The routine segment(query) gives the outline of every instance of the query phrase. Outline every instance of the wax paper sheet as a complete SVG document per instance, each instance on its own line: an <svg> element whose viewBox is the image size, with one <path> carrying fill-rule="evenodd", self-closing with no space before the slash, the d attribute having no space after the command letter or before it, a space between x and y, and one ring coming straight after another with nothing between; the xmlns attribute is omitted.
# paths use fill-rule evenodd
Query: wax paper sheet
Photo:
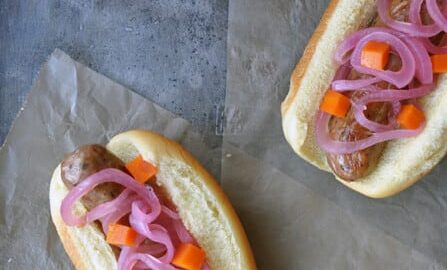
<svg viewBox="0 0 447 270"><path fill-rule="evenodd" d="M56 50L41 69L23 109L17 118L0 152L0 269L71 269L72 265L64 251L50 217L48 192L51 176L54 169L66 153L71 151L81 144L96 143L105 143L115 134L133 128L141 128L154 130L180 142L204 164L212 173L217 174L220 168L221 153L219 148L210 148L202 135L194 133L189 123L118 84L73 60L60 50Z"/></svg>
<svg viewBox="0 0 447 270"><path fill-rule="evenodd" d="M283 136L281 125L280 104L288 92L290 76L329 1L299 0L243 0L229 2L228 55L226 105L222 115L223 120L224 150L230 153L237 149L243 156L234 161L224 159L222 170L222 184L235 201L235 206L243 211L242 220L247 226L249 236L253 243L257 260L261 269L293 269L302 265L301 269L366 269L374 266L378 269L444 269L447 265L447 181L447 163L445 159L427 176L417 184L396 196L380 200L369 199L339 184L330 174L320 171L295 155ZM420 264L412 263L420 255L426 259ZM254 165L240 167L243 172L233 168L240 163Z"/></svg>

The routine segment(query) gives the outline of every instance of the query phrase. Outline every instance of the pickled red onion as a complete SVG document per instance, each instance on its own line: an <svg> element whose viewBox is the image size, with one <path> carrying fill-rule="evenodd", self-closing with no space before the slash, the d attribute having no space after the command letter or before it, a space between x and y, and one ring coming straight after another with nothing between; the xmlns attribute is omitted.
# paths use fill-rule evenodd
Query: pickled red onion
<svg viewBox="0 0 447 270"><path fill-rule="evenodd" d="M423 0L413 0L410 7L410 20L413 22L407 22L399 21L392 19L389 12L390 8L391 0L377 0L378 12L380 17L383 22L391 28L395 30L400 31L409 35L410 36L426 37L430 37L435 35L441 32L441 28L438 24L434 23L429 25L424 25L420 23L417 23L417 17L421 15L414 11L420 11ZM428 1L427 3L427 9L428 7ZM431 13L429 14L433 17Z"/></svg>
<svg viewBox="0 0 447 270"><path fill-rule="evenodd" d="M334 80L339 80L346 79L350 73L352 69L352 67L348 64L344 64L340 66L336 72L335 77L334 75Z"/></svg>
<svg viewBox="0 0 447 270"><path fill-rule="evenodd" d="M174 247L171 239L166 229L160 225L156 224L149 224L154 220L147 222L151 218L151 214L146 214L141 208L141 201L135 201L132 206L132 211L130 216L129 221L133 229L138 232L138 233L155 242L163 244L166 248L166 254L159 258L163 263L169 263L172 259L174 255Z"/></svg>
<svg viewBox="0 0 447 270"><path fill-rule="evenodd" d="M156 243L153 243L149 244L142 244L137 248L137 252L146 253L150 254L151 255L156 256L157 254L164 253L166 250L165 246L161 244Z"/></svg>
<svg viewBox="0 0 447 270"><path fill-rule="evenodd" d="M89 176L83 181L74 187L63 200L61 204L61 215L65 223L70 226L81 226L86 224L86 215L79 217L72 214L72 207L75 202L94 188L99 185L106 182L112 182L120 184L135 192L144 200L149 204L152 204L153 194L146 188L127 174L117 169L109 168Z"/></svg>
<svg viewBox="0 0 447 270"><path fill-rule="evenodd" d="M387 33L392 34L398 37L404 36L404 34L398 32L388 28L380 27L369 27L371 28L366 28L353 33L347 37L340 44L337 48L335 54L334 58L337 64L344 64L348 62L350 58L346 55L351 51L352 51L363 37L372 33L377 32L383 32Z"/></svg>
<svg viewBox="0 0 447 270"><path fill-rule="evenodd" d="M371 78L352 80L334 80L331 85L332 89L332 90L340 92L349 91L360 89L361 89L370 85L373 84L377 83L381 81L381 79L376 77L369 77Z"/></svg>
<svg viewBox="0 0 447 270"><path fill-rule="evenodd" d="M179 238L181 242L186 243L192 243L195 241L186 229L181 221L177 220L175 220L174 223L174 227Z"/></svg>
<svg viewBox="0 0 447 270"><path fill-rule="evenodd" d="M445 32L447 32L447 19L444 15L436 0L426 0L426 4L427 10L431 17L441 29Z"/></svg>
<svg viewBox="0 0 447 270"><path fill-rule="evenodd" d="M428 38L424 38L420 39L421 42L428 52L432 53L433 54L447 54L447 46L443 45L439 46L434 45Z"/></svg>
<svg viewBox="0 0 447 270"><path fill-rule="evenodd" d="M133 253L128 256L127 260L123 263L123 265L122 269L131 269L139 262L143 263L144 267L147 268L151 269L168 270L176 270L178 269L169 264L164 263L160 260L148 254L140 253Z"/></svg>
<svg viewBox="0 0 447 270"><path fill-rule="evenodd" d="M395 116L390 118L387 125L377 123L366 118L363 111L366 109L366 105L372 102L394 102L422 97L430 93L434 88L433 84L428 85L424 85L417 88L406 90L383 90L376 92L368 94L362 97L355 102L353 107L356 120L359 124L368 129L374 132L378 132L387 131L392 129L396 127L395 119L394 118L400 109L400 103L394 103L394 106L398 106L399 108L393 107L392 115Z"/></svg>
<svg viewBox="0 0 447 270"><path fill-rule="evenodd" d="M359 99L356 103L360 105L364 105L373 102L377 102L398 101L405 100L422 97L430 93L434 90L434 84L427 85L423 85L419 87L406 90L391 90L393 89L379 91L366 95Z"/></svg>
<svg viewBox="0 0 447 270"><path fill-rule="evenodd" d="M117 223L119 220L125 216L130 213L131 209L132 202L137 199L138 199L138 195L134 194L128 198L124 201L122 203L115 211L105 216L100 219L101 223L104 233L108 234L107 233L109 224Z"/></svg>
<svg viewBox="0 0 447 270"><path fill-rule="evenodd" d="M132 193L133 192L129 189L125 189L118 197L112 200L97 206L93 209L89 211L86 216L86 223L90 223L103 217L117 210L124 202L128 200L129 196L131 200L136 196L131 197Z"/></svg>
<svg viewBox="0 0 447 270"><path fill-rule="evenodd" d="M413 54L407 45L400 39L394 35L384 31L377 31L367 35L360 40L353 51L351 58L351 65L358 72L374 76L392 84L400 88L401 88L409 84L414 77L416 69L416 63ZM400 57L402 64L400 71L382 70L378 70L366 67L361 64L361 55L363 47L370 41L378 41L388 43Z"/></svg>
<svg viewBox="0 0 447 270"><path fill-rule="evenodd" d="M386 124L383 124L377 123L367 118L364 113L364 110L366 110L366 106L355 106L353 109L354 115L357 122L362 126L374 132L379 132L391 130L395 128L395 119L391 118L389 118L388 122L390 123Z"/></svg>
<svg viewBox="0 0 447 270"><path fill-rule="evenodd" d="M335 62L341 65L331 84L331 90L336 91L361 91L365 93L359 97L355 95L351 101L353 113L357 123L371 131L371 136L361 140L349 142L344 142L332 140L327 130L327 126L331 116L321 111L317 113L315 124L315 130L317 141L321 148L329 153L338 154L348 154L364 149L378 143L392 139L409 137L418 135L423 130L425 123L415 130L398 129L396 118L401 108L401 100L411 100L422 97L432 92L435 87L431 60L429 53L440 54L447 54L447 39L445 35L439 45L434 45L429 38L443 31L447 31L447 1L440 7L436 0L427 0L426 4L428 13L434 22L424 26L421 16L422 5L425 0L415 0L410 3L409 22L397 21L391 18L390 11L390 0L378 0L378 13L384 23L391 28L377 27L372 27L361 30L349 35L338 47L334 55ZM361 55L363 48L368 41L380 41L389 44L392 49L391 53L398 55L402 64L400 71L370 69L361 65ZM369 102L391 102L392 109L388 114L388 124L382 124L371 121L363 114ZM350 65L356 71L362 74L361 79L349 80L345 70ZM381 89L375 84L382 81L391 84L400 89L409 86L409 90ZM365 74L371 76L365 78Z"/></svg>
<svg viewBox="0 0 447 270"><path fill-rule="evenodd" d="M168 216L173 219L180 219L179 215L174 211L165 206L162 205L161 208L162 212Z"/></svg>
<svg viewBox="0 0 447 270"><path fill-rule="evenodd" d="M433 73L431 60L429 55L424 45L420 39L407 37L409 38L404 38L408 47L412 53L417 63L416 67L415 76L422 84L431 84L433 81Z"/></svg>
<svg viewBox="0 0 447 270"><path fill-rule="evenodd" d="M122 246L120 255L118 259L118 270L139 269L144 269L148 267L153 267L153 269L177 269L170 264L176 251L171 237L177 237L175 241L183 243L195 243L195 241L186 229L181 221L179 216L176 212L161 204L152 187L142 185L125 173L119 170L110 168L111 169L105 169L90 176L73 188L67 195L62 202L61 207L61 215L64 221L68 225L82 225L99 219L102 224L104 232L107 233L108 224L117 222L124 216L129 214L129 222L131 226L138 234L136 247L130 247ZM77 216L72 213L72 209L75 202L87 193L97 186L106 182L113 182L123 185L125 188L119 196L108 202L99 205L83 216ZM168 226L172 226L171 232L161 225L153 222L163 222ZM208 267L205 262L202 270ZM160 219L162 213L165 215ZM148 244L145 240L149 240Z"/></svg>

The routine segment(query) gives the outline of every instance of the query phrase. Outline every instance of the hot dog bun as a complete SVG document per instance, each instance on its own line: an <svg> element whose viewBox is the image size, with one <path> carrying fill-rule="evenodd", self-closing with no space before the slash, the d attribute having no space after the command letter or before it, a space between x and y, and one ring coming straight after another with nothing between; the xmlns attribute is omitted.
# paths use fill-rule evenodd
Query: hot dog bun
<svg viewBox="0 0 447 270"><path fill-rule="evenodd" d="M255 262L245 233L236 214L229 201L217 183L207 171L183 148L177 143L153 132L138 130L132 130L117 135L107 144L107 149L125 162L129 161L139 154L159 168L157 176L157 183L163 187L175 205L183 222L188 230L195 238L207 255L207 261L212 269L256 269ZM68 192L60 177L60 165L54 172L50 187L50 195L51 215L64 247L77 269L116 269L117 263L110 246L106 243L103 233L96 224L87 225L83 227L74 227L66 226L60 215L60 204ZM79 214L86 211L82 203L77 203L75 211Z"/></svg>
<svg viewBox="0 0 447 270"><path fill-rule="evenodd" d="M306 48L301 59L295 68L291 77L290 90L281 107L283 131L288 142L297 154L310 163L323 170L331 172L324 153L316 143L314 132L314 117L319 108L320 103L334 76L337 67L333 60L336 48L346 36L364 27L376 16L377 7L374 0L332 0ZM369 175L354 182L346 182L336 177L339 181L350 188L370 197L379 198L390 196L399 192L413 184L432 169L445 155L447 148L447 89L447 76L443 75L438 78L437 86L434 92L420 101L426 114L427 124L423 132L419 136L408 139L399 139L388 142L375 170Z"/></svg>

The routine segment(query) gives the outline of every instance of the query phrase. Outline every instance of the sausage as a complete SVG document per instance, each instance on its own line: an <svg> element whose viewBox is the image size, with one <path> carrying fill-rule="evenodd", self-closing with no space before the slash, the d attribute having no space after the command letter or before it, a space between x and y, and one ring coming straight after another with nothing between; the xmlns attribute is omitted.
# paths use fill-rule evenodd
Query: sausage
<svg viewBox="0 0 447 270"><path fill-rule="evenodd" d="M61 165L61 177L68 189L71 189L89 176L103 169L110 168L115 168L127 172L125 165L121 160L111 153L103 146L96 144L82 146L66 156ZM105 183L98 186L80 199L88 211L100 204L111 200L119 195L123 189L121 185L114 183Z"/></svg>
<svg viewBox="0 0 447 270"><path fill-rule="evenodd" d="M364 176L369 174L376 166L385 145L384 143L378 144L351 154L327 154L327 159L330 167L339 177L347 181L353 181ZM371 135L370 131L356 122L353 111L351 109L345 118L339 118L333 117L329 124L329 129L331 137L340 141L354 141L366 138ZM387 115L390 107L387 103L370 103L365 113L366 117L371 120L379 123L386 124ZM352 97L354 98L358 97L363 93L359 92L355 92Z"/></svg>
<svg viewBox="0 0 447 270"><path fill-rule="evenodd" d="M385 143L381 143L351 154L327 154L328 163L332 170L341 178L347 181L352 181L365 176L372 172L376 166L385 146ZM355 119L353 110L350 110L344 118L332 117L329 123L329 132L331 137L340 141L354 141L366 138L370 136L371 132L359 124ZM365 114L366 117L371 120L383 124L387 124L387 117L391 107L388 103L377 102L368 104ZM364 92L356 91L351 94L351 99L357 99L364 95Z"/></svg>
<svg viewBox="0 0 447 270"><path fill-rule="evenodd" d="M334 173L339 177L347 181L354 181L368 175L374 170L385 147L385 143L380 143L365 149L349 154L334 154L326 153L328 163ZM344 118L332 117L329 123L329 132L331 137L336 140L343 141L354 141L366 138L370 136L371 132L356 122L352 108ZM387 117L391 107L388 103L370 103L365 111L365 116L371 120L383 124L387 124ZM395 19L404 21L408 19L409 5L409 1L393 0L391 5L391 14ZM398 57L391 55L387 68L391 70L396 70L400 69L401 63ZM355 91L348 95L353 99L359 98L365 94L361 91ZM349 76L349 79L358 79L364 76L353 70ZM383 26L383 23L378 16L372 23L376 26ZM378 87L385 88L390 86L386 83L382 83L377 84Z"/></svg>

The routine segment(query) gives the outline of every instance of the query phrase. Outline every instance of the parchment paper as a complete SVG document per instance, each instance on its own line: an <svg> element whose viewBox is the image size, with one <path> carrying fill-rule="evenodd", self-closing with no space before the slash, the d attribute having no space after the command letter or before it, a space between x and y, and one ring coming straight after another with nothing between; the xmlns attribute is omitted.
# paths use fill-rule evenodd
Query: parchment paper
<svg viewBox="0 0 447 270"><path fill-rule="evenodd" d="M228 152L230 157L223 160L222 175L223 185L238 208L244 212L241 216L254 246L256 257L262 269L379 269L444 269L447 265L447 171L445 158L428 176L409 189L394 197L381 200L369 199L350 190L337 182L330 174L320 171L296 156L284 139L281 126L280 104L288 91L290 75L329 1L299 0L243 0L230 2L229 13L227 87L224 117L224 152ZM236 170L235 165L244 170Z"/></svg>
<svg viewBox="0 0 447 270"><path fill-rule="evenodd" d="M336 182L330 175L319 171L298 158L284 141L280 125L279 104L287 92L290 73L326 6L327 1L243 0L230 2L227 95L223 127L222 185L236 208L248 234L260 269L445 269L447 264L445 212L447 184L442 181L446 176L445 160L424 180L402 194L386 200L371 200L352 192ZM181 142L215 175L220 171L221 149L208 147L203 138L192 131L188 123L71 59L61 51L55 51L43 67L31 91L25 108L17 119L0 153L0 269L71 269L71 264L64 252L49 216L48 201L48 186L52 171L64 154L82 143L103 143L118 132L135 127L153 129Z"/></svg>
<svg viewBox="0 0 447 270"><path fill-rule="evenodd" d="M50 218L48 192L52 172L65 154L82 144L95 143L105 143L115 134L128 129L137 128L152 129L180 142L191 152L213 173L219 172L221 156L220 149L207 146L202 137L193 132L189 123L105 77L74 61L60 50L56 50L42 68L28 97L26 106L17 118L0 152L0 269L71 269L72 265L64 251Z"/></svg>

